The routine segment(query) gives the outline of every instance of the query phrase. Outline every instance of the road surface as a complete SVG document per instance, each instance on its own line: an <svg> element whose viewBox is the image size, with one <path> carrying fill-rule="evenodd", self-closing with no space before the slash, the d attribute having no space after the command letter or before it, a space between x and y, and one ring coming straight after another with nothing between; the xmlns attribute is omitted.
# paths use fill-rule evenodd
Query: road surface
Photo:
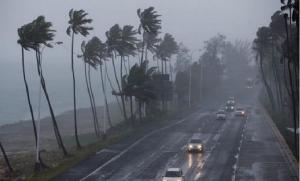
<svg viewBox="0 0 300 181"><path fill-rule="evenodd" d="M271 128L265 119L267 119L262 111L254 103L249 101L247 106L243 101L243 107L248 107L248 118L235 117L233 113L228 114L227 120L217 120L214 111L205 111L201 109L197 110L185 117L171 120L165 126L154 129L143 135L129 137L97 153L70 170L54 179L57 181L63 180L100 181L151 181L161 180L166 169L170 167L178 167L182 168L186 180L191 181L197 180L210 181L237 181L241 180L274 181L293 181L297 180L297 174L293 169L278 145L278 140L274 135ZM198 134L201 138L204 144L204 152L190 154L186 152L186 145L193 134Z"/></svg>

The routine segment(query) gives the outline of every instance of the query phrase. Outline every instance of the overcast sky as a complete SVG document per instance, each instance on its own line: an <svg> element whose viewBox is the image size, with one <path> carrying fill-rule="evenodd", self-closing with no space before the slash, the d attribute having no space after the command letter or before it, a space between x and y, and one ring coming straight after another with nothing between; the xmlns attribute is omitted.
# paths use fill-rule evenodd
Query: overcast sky
<svg viewBox="0 0 300 181"><path fill-rule="evenodd" d="M94 31L90 34L98 36L103 40L105 31L117 22L122 26L126 24L130 24L137 27L138 23L136 12L137 8L146 8L150 6L154 6L158 13L162 15L162 33L172 33L178 42L182 42L191 49L199 49L203 44L203 42L218 33L222 33L230 40L240 39L252 41L259 26L268 25L270 21L270 17L274 12L280 8L280 0L172 0L50 0L1 0L0 5L0 20L1 24L0 33L1 46L0 61L17 61L20 56L20 48L17 44L17 28L24 24L30 22L39 15L44 15L47 21L52 21L55 30L57 30L55 40L64 42L64 50L56 50L60 48L48 51L47 55L56 59L69 57L70 38L66 35L65 31L67 27L68 16L68 12L71 8L78 9L84 9L89 13L89 17L94 20L92 24ZM77 46L75 49L79 52L79 46L82 39L77 38Z"/></svg>

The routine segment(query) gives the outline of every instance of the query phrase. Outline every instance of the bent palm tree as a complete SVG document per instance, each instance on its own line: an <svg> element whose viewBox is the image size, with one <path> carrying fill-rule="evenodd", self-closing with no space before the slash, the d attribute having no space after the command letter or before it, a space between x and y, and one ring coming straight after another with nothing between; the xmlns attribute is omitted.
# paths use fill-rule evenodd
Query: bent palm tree
<svg viewBox="0 0 300 181"><path fill-rule="evenodd" d="M81 45L82 56L81 54L79 57L82 57L84 62L84 68L85 80L88 93L90 101L93 117L93 122L96 136L100 136L98 121L97 113L96 108L95 102L92 89L90 75L90 67L92 67L96 69L96 64L88 59L88 55L86 49L86 44L84 40ZM87 67L88 65L88 69Z"/></svg>
<svg viewBox="0 0 300 181"><path fill-rule="evenodd" d="M44 77L43 75L41 63L41 46L48 47L52 48L51 47L53 46L47 42L54 40L53 39L55 30L50 29L52 25L52 23L50 22L46 22L44 17L43 16L39 16L38 18L31 23L25 25L29 31L24 31L27 32L26 37L27 41L26 45L28 49L32 49L35 51L37 63L37 68L40 81L49 109L52 120L54 131L58 145L62 150L64 155L67 156L68 154L65 148L60 134L55 116L50 100L47 90Z"/></svg>
<svg viewBox="0 0 300 181"><path fill-rule="evenodd" d="M71 9L69 12L69 26L66 31L69 36L71 36L72 40L71 45L71 65L73 81L73 94L74 120L75 138L76 140L77 148L81 147L78 136L77 122L76 105L76 85L74 69L74 35L79 33L80 34L84 36L88 35L90 30L94 29L91 27L86 26L86 24L92 23L92 19L88 19L85 17L89 14L82 10L75 10Z"/></svg>
<svg viewBox="0 0 300 181"><path fill-rule="evenodd" d="M17 41L19 45L20 43L22 54L22 70L23 78L25 86L26 93L28 105L29 107L31 118L33 126L34 135L35 141L35 145L37 149L37 139L38 141L37 135L37 131L35 122L35 118L33 112L29 90L29 87L27 81L25 67L25 63L24 58L25 60L24 53L24 49L29 51L29 47L26 45L30 42L26 42L29 40L26 37L26 36L30 30L28 27L30 26L25 26L25 25L18 29L19 40ZM41 164L41 159L40 157L38 161L37 159L35 165L39 165L40 162Z"/></svg>
<svg viewBox="0 0 300 181"><path fill-rule="evenodd" d="M156 67L152 67L148 69L148 61L144 61L141 65L135 64L130 70L128 75L124 75L122 79L123 90L123 94L130 97L131 100L134 95L137 100L138 100L139 104L138 108L139 114L139 118L141 121L142 117L142 113L141 108L142 103L147 103L151 100L156 98L153 87L151 84L152 76L155 72L156 71ZM131 116L134 117L134 115L132 109L132 102L131 104Z"/></svg>
<svg viewBox="0 0 300 181"><path fill-rule="evenodd" d="M142 48L141 55L140 64L142 64L144 58L145 44L145 37L149 34L157 35L159 33L159 29L161 29L161 20L157 18L159 18L160 17L154 9L154 7L149 7L149 8L143 10L142 12L141 9L139 9L137 10L137 14L139 18L140 22L139 29L138 27L138 31L141 35L141 32L143 37L142 44L141 50ZM143 29L143 32L140 31Z"/></svg>
<svg viewBox="0 0 300 181"><path fill-rule="evenodd" d="M115 25L111 27L109 31L106 32L106 36L107 38L106 42L107 48L107 53L112 56L111 57L114 73L115 78L118 88L120 94L122 92L120 82L119 82L116 70L115 61L116 54L122 52L122 48L121 44L122 40L122 31L118 24L115 24ZM123 115L125 120L127 121L127 113L126 113L124 97L121 95L122 106L123 110Z"/></svg>

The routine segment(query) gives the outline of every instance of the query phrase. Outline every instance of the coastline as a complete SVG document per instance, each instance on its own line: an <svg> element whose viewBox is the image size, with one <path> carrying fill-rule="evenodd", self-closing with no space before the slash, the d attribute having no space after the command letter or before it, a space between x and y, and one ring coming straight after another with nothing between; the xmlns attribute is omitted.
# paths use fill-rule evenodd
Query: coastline
<svg viewBox="0 0 300 181"><path fill-rule="evenodd" d="M5 147L8 153L30 152L35 150L35 145L34 140L33 129L31 120L22 120L17 122L6 124L0 126L0 139ZM73 110L69 110L56 115L56 118L58 123L59 129L63 138L66 143L67 147L71 147L73 145L72 141L74 133ZM77 109L78 123L78 131L81 136L86 140L94 139L92 134L94 133L92 112L90 107L84 108ZM53 130L52 124L51 117L47 116L47 117L41 119L40 126L40 142L41 150L52 150L57 149L55 137ZM111 103L110 106L112 122L114 124L120 123L122 116L116 103ZM97 106L97 112L100 128L102 131L103 127L103 106ZM107 122L106 120L106 125L108 125Z"/></svg>

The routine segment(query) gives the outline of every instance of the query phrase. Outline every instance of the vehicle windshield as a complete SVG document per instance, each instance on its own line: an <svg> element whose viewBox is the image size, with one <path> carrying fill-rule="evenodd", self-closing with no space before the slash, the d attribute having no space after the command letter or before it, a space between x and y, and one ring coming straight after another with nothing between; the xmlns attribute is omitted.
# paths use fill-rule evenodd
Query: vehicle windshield
<svg viewBox="0 0 300 181"><path fill-rule="evenodd" d="M181 177L181 172L179 171L167 171L165 175L165 177Z"/></svg>
<svg viewBox="0 0 300 181"><path fill-rule="evenodd" d="M201 143L201 140L199 139L191 139L190 143Z"/></svg>
<svg viewBox="0 0 300 181"><path fill-rule="evenodd" d="M218 114L225 114L225 111L219 111Z"/></svg>
<svg viewBox="0 0 300 181"><path fill-rule="evenodd" d="M241 108L237 108L238 111L243 111L243 109Z"/></svg>

